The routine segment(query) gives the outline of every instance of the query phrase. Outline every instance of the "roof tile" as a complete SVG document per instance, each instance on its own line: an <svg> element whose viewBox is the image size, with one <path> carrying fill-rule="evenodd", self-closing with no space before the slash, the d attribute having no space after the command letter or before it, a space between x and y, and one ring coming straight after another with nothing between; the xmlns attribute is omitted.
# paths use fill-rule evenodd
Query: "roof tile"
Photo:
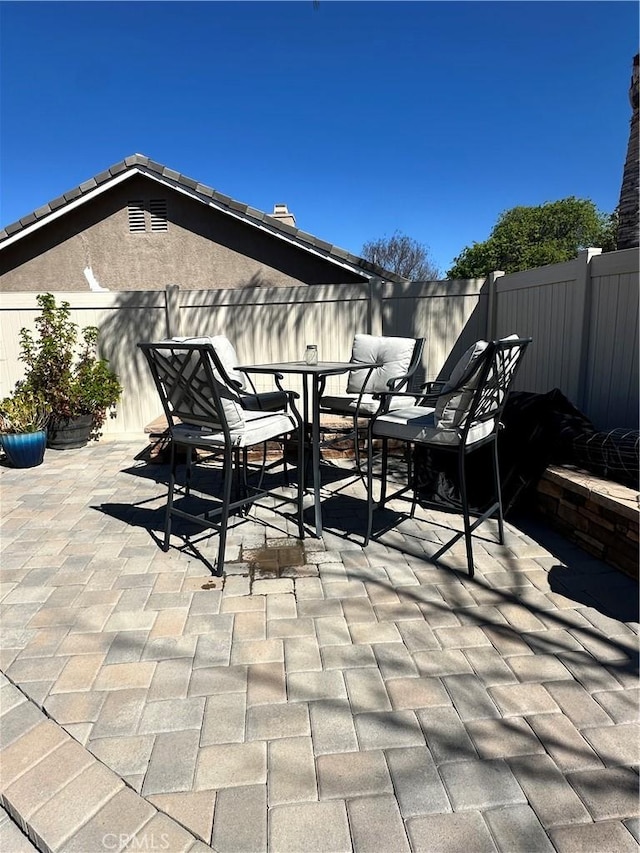
<svg viewBox="0 0 640 853"><path fill-rule="evenodd" d="M297 236L301 239L307 242L314 243L316 238L311 234L300 229L297 229ZM277 223L280 225L280 222Z"/></svg>
<svg viewBox="0 0 640 853"><path fill-rule="evenodd" d="M82 195L81 190L77 187L65 193L64 192L64 197L67 202L73 201L77 198Z"/></svg>
<svg viewBox="0 0 640 853"><path fill-rule="evenodd" d="M109 171L110 170L106 170L101 172L94 178L97 184L103 183L109 180L112 176Z"/></svg>
<svg viewBox="0 0 640 853"><path fill-rule="evenodd" d="M120 161L109 168L109 172L114 176L121 173L127 169L127 167L124 161Z"/></svg>
<svg viewBox="0 0 640 853"><path fill-rule="evenodd" d="M179 181L180 179L180 173L172 169L165 167L163 170L163 175L167 178L172 180Z"/></svg>
<svg viewBox="0 0 640 853"><path fill-rule="evenodd" d="M291 235L295 235L298 234L299 229L296 228L282 221L278 221L278 228L283 231Z"/></svg>
<svg viewBox="0 0 640 853"><path fill-rule="evenodd" d="M204 184L198 183L196 187L196 191L200 194L210 197L214 196L215 192L212 188Z"/></svg>
<svg viewBox="0 0 640 853"><path fill-rule="evenodd" d="M217 201L229 207L233 201L232 198L220 192L214 191L213 198Z"/></svg>
<svg viewBox="0 0 640 853"><path fill-rule="evenodd" d="M84 193L89 191L97 186L95 179L91 179L86 181L79 185L79 189Z"/></svg>
<svg viewBox="0 0 640 853"><path fill-rule="evenodd" d="M52 211L57 209L60 207L64 206L67 202L63 196L61 196L49 202L49 206Z"/></svg>
<svg viewBox="0 0 640 853"><path fill-rule="evenodd" d="M333 254L344 259L347 259L353 257L347 251L337 246L333 246L332 253Z"/></svg>

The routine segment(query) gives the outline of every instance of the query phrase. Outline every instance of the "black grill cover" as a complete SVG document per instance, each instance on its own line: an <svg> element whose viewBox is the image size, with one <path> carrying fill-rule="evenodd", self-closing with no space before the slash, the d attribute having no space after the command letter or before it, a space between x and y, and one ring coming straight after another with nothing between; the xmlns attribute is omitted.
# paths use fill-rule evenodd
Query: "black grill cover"
<svg viewBox="0 0 640 853"><path fill-rule="evenodd" d="M499 458L504 514L516 506L521 507L531 500L537 483L549 464L573 465L638 489L638 457L639 435L637 431L615 430L605 433L596 432L592 423L557 388L547 393L512 392L507 400L502 419L504 426L499 439ZM414 456L415 473L419 484L418 493L421 500L448 509L461 509L456 454L417 446ZM491 448L485 447L467 457L467 482L471 507L480 511L493 501L493 479L491 461Z"/></svg>

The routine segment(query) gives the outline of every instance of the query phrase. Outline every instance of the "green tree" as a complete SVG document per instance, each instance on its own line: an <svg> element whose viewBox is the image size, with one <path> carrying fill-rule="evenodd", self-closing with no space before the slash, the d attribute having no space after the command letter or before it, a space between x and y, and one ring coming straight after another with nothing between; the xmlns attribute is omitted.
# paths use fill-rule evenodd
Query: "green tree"
<svg viewBox="0 0 640 853"><path fill-rule="evenodd" d="M440 271L430 258L428 247L414 239L396 230L391 237L383 237L373 241L367 242L363 245L361 252L362 257L383 268L407 279L415 281L429 281L438 280L440 276Z"/></svg>
<svg viewBox="0 0 640 853"><path fill-rule="evenodd" d="M483 277L492 271L499 270L509 273L573 259L581 248L598 247L606 251L615 250L616 216L600 213L592 201L571 197L537 206L518 206L501 214L488 239L465 248L454 260L454 266L446 273L449 279Z"/></svg>

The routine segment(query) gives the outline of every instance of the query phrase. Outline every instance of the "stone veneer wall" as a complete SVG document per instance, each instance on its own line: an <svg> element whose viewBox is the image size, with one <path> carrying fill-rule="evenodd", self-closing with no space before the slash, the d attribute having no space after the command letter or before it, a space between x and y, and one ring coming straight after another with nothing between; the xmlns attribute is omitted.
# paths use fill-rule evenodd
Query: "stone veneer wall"
<svg viewBox="0 0 640 853"><path fill-rule="evenodd" d="M619 484L583 471L553 466L549 466L538 484L538 507L544 517L565 536L592 554L637 579L639 572L639 526L640 512L638 492Z"/></svg>

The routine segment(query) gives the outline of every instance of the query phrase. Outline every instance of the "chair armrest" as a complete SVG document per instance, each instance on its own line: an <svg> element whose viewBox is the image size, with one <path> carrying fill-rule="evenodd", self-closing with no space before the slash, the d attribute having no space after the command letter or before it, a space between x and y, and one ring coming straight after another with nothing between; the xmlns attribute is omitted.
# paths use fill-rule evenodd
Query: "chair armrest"
<svg viewBox="0 0 640 853"><path fill-rule="evenodd" d="M287 395L289 402L300 398L300 394L297 392L283 387L282 382L284 375L280 373L274 373L273 375L275 383L278 389Z"/></svg>
<svg viewBox="0 0 640 853"><path fill-rule="evenodd" d="M281 384L284 377L282 373L273 373L273 378L278 389L287 395L290 400L299 398L300 397L299 393L285 388ZM242 370L247 379L249 385L253 394L259 397L259 393L257 390L249 372ZM229 380L233 387L243 391L241 384L235 380Z"/></svg>
<svg viewBox="0 0 640 853"><path fill-rule="evenodd" d="M392 399L406 398L409 405L415 405L422 406L429 400L434 401L441 396L441 391L434 391L430 393L423 393L419 390L414 391L391 391L379 392L374 395L375 399L380 399L381 403L378 411L376 417L380 415L385 414L389 411L389 406ZM444 385L444 383L426 383L426 385Z"/></svg>
<svg viewBox="0 0 640 853"><path fill-rule="evenodd" d="M299 399L301 395L297 392L289 389L284 389L280 381L284 378L282 374L274 374L275 382L279 390L286 394L288 407L293 415L297 423L299 428L301 428L303 423L302 415L296 405L295 401Z"/></svg>
<svg viewBox="0 0 640 853"><path fill-rule="evenodd" d="M406 372L398 376L392 378L388 380L387 385L391 393L398 390L407 384L412 375L415 373L415 369L408 372ZM381 392L384 393L389 393L387 392Z"/></svg>
<svg viewBox="0 0 640 853"><path fill-rule="evenodd" d="M416 405L416 400L422 397L418 391L413 392L405 391L384 391L373 394L374 399L380 400L380 404L378 410L374 415L374 419L381 415L385 414L389 411L389 407L392 399L406 398L408 405Z"/></svg>
<svg viewBox="0 0 640 853"><path fill-rule="evenodd" d="M252 394L258 394L253 381L249 373L243 370L237 369L243 373L246 379L248 384L250 386ZM240 386L239 390L243 390L240 383L234 383Z"/></svg>
<svg viewBox="0 0 640 853"><path fill-rule="evenodd" d="M437 395L441 394L447 381L443 380L436 380L434 381L430 381L425 383L420 386L420 390L427 389L424 396Z"/></svg>
<svg viewBox="0 0 640 853"><path fill-rule="evenodd" d="M383 399L395 397L411 399L415 399L416 397L427 396L420 393L417 389L416 391L385 391L375 392L372 396L376 399Z"/></svg>

